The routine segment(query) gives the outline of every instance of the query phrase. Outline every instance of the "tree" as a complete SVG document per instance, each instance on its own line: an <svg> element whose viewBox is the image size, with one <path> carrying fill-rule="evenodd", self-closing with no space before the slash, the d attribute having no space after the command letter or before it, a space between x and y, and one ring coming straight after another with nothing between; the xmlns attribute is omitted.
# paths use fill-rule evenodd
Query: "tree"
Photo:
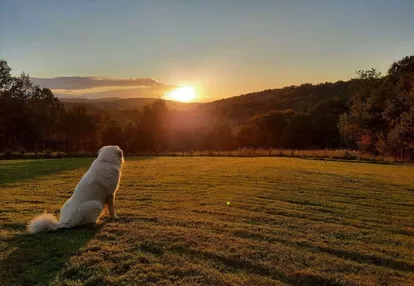
<svg viewBox="0 0 414 286"><path fill-rule="evenodd" d="M341 116L339 124L340 132L344 136L346 141L355 142L360 148L364 148L371 151L375 151L375 145L382 130L385 123L384 122L382 116L382 112L384 108L384 94L382 93L380 88L383 83L383 79L380 73L373 69L365 71L358 71L358 81L352 92L351 104L349 113L345 115Z"/></svg>
<svg viewBox="0 0 414 286"><path fill-rule="evenodd" d="M262 129L266 131L266 135L262 135L263 139L264 137L263 147L270 148L282 148L282 142L283 134L285 133L287 125L289 112L277 111L272 111L263 116L259 125Z"/></svg>
<svg viewBox="0 0 414 286"><path fill-rule="evenodd" d="M62 107L58 100L53 94L50 89L44 88L42 89L32 83L29 76L23 73L18 77L12 77L10 72L11 70L6 61L0 59L0 147L3 149L7 148L20 150L27 149L37 149L37 145L53 141L53 135L56 130L56 123L62 111Z"/></svg>
<svg viewBox="0 0 414 286"><path fill-rule="evenodd" d="M239 148L247 147L250 148L259 148L261 143L259 142L259 138L260 128L255 124L252 123L248 124L242 125L238 132L236 136Z"/></svg>
<svg viewBox="0 0 414 286"><path fill-rule="evenodd" d="M368 150L389 153L395 153L399 152L403 155L405 151L413 152L413 123L414 113L413 109L414 103L414 56L409 56L392 64L386 76L382 77L374 70L367 71L359 73L360 81L353 95L349 113L340 117L340 127L341 133L345 138L356 142L360 147L364 147Z"/></svg>
<svg viewBox="0 0 414 286"><path fill-rule="evenodd" d="M98 137L96 133L98 124L99 123L97 118L89 114L83 104L76 104L72 109L65 113L62 119L61 124L61 130L63 131L63 135L65 144L65 151L92 151L98 149Z"/></svg>
<svg viewBox="0 0 414 286"><path fill-rule="evenodd" d="M312 119L310 115L305 114L297 113L288 120L286 131L283 136L282 141L282 145L284 148L295 149L311 149L315 147L313 144L313 138Z"/></svg>
<svg viewBox="0 0 414 286"><path fill-rule="evenodd" d="M332 149L339 147L341 142L341 138L338 126L338 122L341 115L348 111L348 108L344 100L337 97L329 98L322 101L318 104L311 110L310 115L312 120L313 140L314 147L323 149L328 148Z"/></svg>
<svg viewBox="0 0 414 286"><path fill-rule="evenodd" d="M414 87L414 56L405 57L401 60L392 64L392 65L388 71L388 75L384 87L387 93L386 104L383 114L384 119L387 123L389 132L387 137L388 151L393 152L401 152L403 157L405 151L410 152L410 156L414 157Z"/></svg>
<svg viewBox="0 0 414 286"><path fill-rule="evenodd" d="M57 135L59 131L58 126L60 120L64 112L63 107L59 100L54 96L50 89L44 88L35 87L34 91L32 96L28 102L29 106L35 111L36 115L36 132L41 139L40 142L36 142L42 144L43 150L50 147L52 148L56 148L57 140L58 140Z"/></svg>
<svg viewBox="0 0 414 286"><path fill-rule="evenodd" d="M11 75L11 68L10 68L5 60L0 59L0 92L7 90L13 79Z"/></svg>
<svg viewBox="0 0 414 286"><path fill-rule="evenodd" d="M205 140L205 148L211 150L230 150L236 148L236 141L232 129L228 124L221 122L217 122L209 131L206 135Z"/></svg>
<svg viewBox="0 0 414 286"><path fill-rule="evenodd" d="M168 126L168 117L169 115L167 107L164 100L156 100L153 104L147 105L139 116L136 124L137 128L135 136L135 141L139 150L150 151L162 151L166 150L170 136Z"/></svg>
<svg viewBox="0 0 414 286"><path fill-rule="evenodd" d="M414 107L408 112L404 113L401 117L399 121L390 131L388 135L388 139L389 147L392 150L408 151L413 152L414 148Z"/></svg>
<svg viewBox="0 0 414 286"><path fill-rule="evenodd" d="M111 119L108 124L103 128L101 138L102 145L116 145L120 147L121 149L125 150L126 145L126 137L124 133L123 129L121 125L118 121Z"/></svg>

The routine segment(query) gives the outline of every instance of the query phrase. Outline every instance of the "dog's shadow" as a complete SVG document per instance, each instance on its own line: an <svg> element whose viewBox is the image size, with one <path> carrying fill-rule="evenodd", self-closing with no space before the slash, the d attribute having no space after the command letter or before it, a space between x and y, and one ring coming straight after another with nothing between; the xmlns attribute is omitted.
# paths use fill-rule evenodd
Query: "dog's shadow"
<svg viewBox="0 0 414 286"><path fill-rule="evenodd" d="M6 243L14 249L6 258L1 261L1 268L2 268L0 280L8 285L47 285L51 283L67 260L72 256L76 254L79 249L88 243L103 226L104 223L100 224L87 225L69 229L64 229L52 232L33 234L24 234L11 237Z"/></svg>

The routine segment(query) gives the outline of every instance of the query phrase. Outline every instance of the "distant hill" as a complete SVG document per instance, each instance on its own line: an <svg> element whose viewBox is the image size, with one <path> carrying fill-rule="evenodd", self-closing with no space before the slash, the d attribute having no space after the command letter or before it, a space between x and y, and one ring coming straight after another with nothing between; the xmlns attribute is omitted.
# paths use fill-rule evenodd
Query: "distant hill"
<svg viewBox="0 0 414 286"><path fill-rule="evenodd" d="M299 86L292 86L276 89L270 89L206 103L184 103L166 100L168 108L183 111L211 120L219 120L224 119L228 120L233 124L239 124L251 117L257 114L261 114L276 110L283 110L292 109L298 112L306 112L310 110L320 102L328 98L334 97L338 97L348 102L350 96L350 89L356 80L340 81L334 83L310 84L303 84ZM128 98L124 99L115 97L108 97L98 99L70 98L59 98L68 109L76 103L84 103L89 111L108 110L127 110L140 109L155 100L154 98Z"/></svg>
<svg viewBox="0 0 414 286"><path fill-rule="evenodd" d="M336 97L340 98L347 102L349 101L352 87L356 82L356 80L340 81L333 83L326 83L314 85L312 84L305 84L298 86L291 86L278 89L271 89L224 99L212 102L195 105L198 113L207 114L213 114L217 117L221 118L225 118L233 124L239 124L251 117L257 114L261 114L276 110L283 110L292 109L298 112L306 112L311 110L320 102L329 98Z"/></svg>

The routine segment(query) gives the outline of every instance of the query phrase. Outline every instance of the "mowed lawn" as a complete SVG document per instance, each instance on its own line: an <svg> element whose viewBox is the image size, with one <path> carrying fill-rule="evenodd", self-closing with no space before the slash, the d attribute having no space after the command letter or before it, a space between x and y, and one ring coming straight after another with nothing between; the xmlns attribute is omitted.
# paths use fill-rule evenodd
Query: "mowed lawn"
<svg viewBox="0 0 414 286"><path fill-rule="evenodd" d="M25 224L34 216L45 210L58 213L61 206L71 195L76 184L93 159L73 159L6 161L0 161L0 260L0 285L31 285L44 284L67 285L336 285L414 285L414 166L387 165L280 158L163 157L146 157L142 158L126 158L122 180L116 203L119 220L107 220L96 226L32 235L26 233Z"/></svg>

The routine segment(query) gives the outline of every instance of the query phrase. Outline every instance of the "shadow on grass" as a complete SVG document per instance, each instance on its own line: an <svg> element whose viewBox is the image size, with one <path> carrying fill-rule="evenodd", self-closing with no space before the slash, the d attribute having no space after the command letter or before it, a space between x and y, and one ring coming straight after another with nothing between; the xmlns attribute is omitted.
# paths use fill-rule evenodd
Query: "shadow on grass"
<svg viewBox="0 0 414 286"><path fill-rule="evenodd" d="M11 237L8 243L11 247L16 249L12 252L1 262L0 281L6 285L49 285L55 278L66 261L93 238L103 225L92 225L46 233L32 234L24 234ZM18 228L24 228L21 224Z"/></svg>
<svg viewBox="0 0 414 286"><path fill-rule="evenodd" d="M35 178L35 177L44 176L57 173L79 168L85 168L85 172L92 161L92 158L75 158L73 159L48 159L30 160L8 161L2 161L0 164L0 186L13 183Z"/></svg>
<svg viewBox="0 0 414 286"><path fill-rule="evenodd" d="M0 161L0 186L31 179L42 176L45 176L79 168L85 168L85 173L95 158L66 158L64 159L44 159L20 160ZM148 160L156 158L152 156L143 156L141 157L126 157L125 161L137 161Z"/></svg>

